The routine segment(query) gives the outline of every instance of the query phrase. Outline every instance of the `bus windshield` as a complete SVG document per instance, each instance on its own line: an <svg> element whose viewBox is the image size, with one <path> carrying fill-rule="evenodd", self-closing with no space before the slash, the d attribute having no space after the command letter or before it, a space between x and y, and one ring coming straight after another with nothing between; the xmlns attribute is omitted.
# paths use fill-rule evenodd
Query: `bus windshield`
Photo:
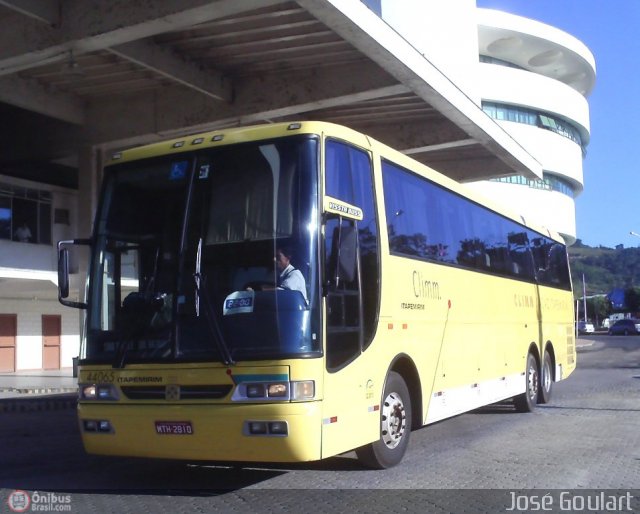
<svg viewBox="0 0 640 514"><path fill-rule="evenodd" d="M226 363L247 360L316 356L320 353L317 260L318 195L317 190L317 139L299 136L227 146L117 165L106 169L103 194L94 232L95 248L91 271L85 359L89 362L110 362L117 367L136 362L220 361Z"/></svg>

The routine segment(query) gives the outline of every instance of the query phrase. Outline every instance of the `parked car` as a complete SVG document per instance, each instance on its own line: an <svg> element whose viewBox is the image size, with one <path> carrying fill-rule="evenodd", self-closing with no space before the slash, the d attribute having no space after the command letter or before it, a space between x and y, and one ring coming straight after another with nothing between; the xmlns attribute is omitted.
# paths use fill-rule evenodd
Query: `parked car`
<svg viewBox="0 0 640 514"><path fill-rule="evenodd" d="M594 333L595 329L593 324L589 322L582 321L578 321L577 324L578 333L581 334L589 334Z"/></svg>
<svg viewBox="0 0 640 514"><path fill-rule="evenodd" d="M621 335L640 334L640 320L634 319L622 319L615 322L608 330L608 334L613 335Z"/></svg>

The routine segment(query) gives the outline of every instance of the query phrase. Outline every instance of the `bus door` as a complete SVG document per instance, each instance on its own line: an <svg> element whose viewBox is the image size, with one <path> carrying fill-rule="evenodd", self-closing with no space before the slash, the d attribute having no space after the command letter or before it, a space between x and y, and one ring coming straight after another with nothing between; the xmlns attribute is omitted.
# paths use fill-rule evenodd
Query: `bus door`
<svg viewBox="0 0 640 514"><path fill-rule="evenodd" d="M330 456L369 443L379 437L380 423L380 397L387 366L375 363L374 349L368 347L373 341L377 325L380 299L380 243L373 177L373 160L366 140L360 141L361 146L327 138L324 149L325 192L324 201L324 267L323 284L325 363L322 427L322 456Z"/></svg>
<svg viewBox="0 0 640 514"><path fill-rule="evenodd" d="M363 314L360 267L356 225L353 220L329 219L325 225L326 234L325 265L325 340L326 374L324 382L322 457L330 456L366 444L378 435L376 422L379 413L373 408L380 398L373 398L373 375L374 363L370 362L371 352L363 352Z"/></svg>

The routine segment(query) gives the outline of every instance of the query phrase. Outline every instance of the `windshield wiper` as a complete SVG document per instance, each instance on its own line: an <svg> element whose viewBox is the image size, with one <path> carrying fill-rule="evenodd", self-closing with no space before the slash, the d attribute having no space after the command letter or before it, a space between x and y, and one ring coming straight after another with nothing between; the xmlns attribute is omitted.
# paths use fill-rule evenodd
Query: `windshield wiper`
<svg viewBox="0 0 640 514"><path fill-rule="evenodd" d="M120 332L122 339L119 343L116 350L113 366L115 368L123 368L130 344L141 341L148 333L154 315L158 313L162 307L164 302L164 297L159 295L154 296L150 298L145 294L138 292L132 292L124 300L120 317Z"/></svg>
<svg viewBox="0 0 640 514"><path fill-rule="evenodd" d="M196 295L195 302L196 312L196 316L200 316L200 295L202 294L204 301L204 312L210 330L219 352L225 365L235 364L228 346L225 340L220 327L219 322L213 311L213 303L209 297L209 293L206 287L200 287L205 285L201 270L202 238L199 238L194 276Z"/></svg>
<svg viewBox="0 0 640 514"><path fill-rule="evenodd" d="M125 361L128 349L129 344L134 341L131 339L123 339L118 345L115 354L115 358L111 368L119 369L124 368Z"/></svg>

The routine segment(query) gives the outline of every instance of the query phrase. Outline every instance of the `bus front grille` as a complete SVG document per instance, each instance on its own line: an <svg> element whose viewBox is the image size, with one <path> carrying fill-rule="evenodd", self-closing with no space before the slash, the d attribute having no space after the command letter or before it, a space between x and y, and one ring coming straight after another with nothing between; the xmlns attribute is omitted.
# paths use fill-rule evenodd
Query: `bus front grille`
<svg viewBox="0 0 640 514"><path fill-rule="evenodd" d="M232 388L232 385L205 385L171 386L124 386L121 388L123 393L128 399L137 400L174 400L221 399L228 395Z"/></svg>

